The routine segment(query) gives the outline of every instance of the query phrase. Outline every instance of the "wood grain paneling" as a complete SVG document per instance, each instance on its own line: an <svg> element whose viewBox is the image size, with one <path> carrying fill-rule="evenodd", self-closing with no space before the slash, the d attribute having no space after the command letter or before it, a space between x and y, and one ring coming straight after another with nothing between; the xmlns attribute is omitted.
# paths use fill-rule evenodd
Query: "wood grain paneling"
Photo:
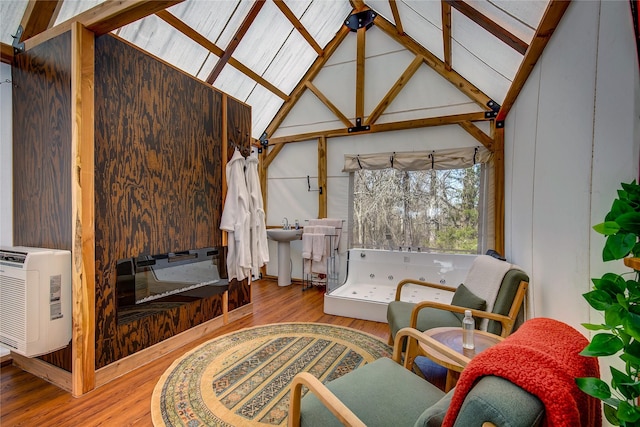
<svg viewBox="0 0 640 427"><path fill-rule="evenodd" d="M70 250L72 242L71 181L71 87L70 62L71 35L67 32L34 49L15 56L12 77L14 85L12 102L13 108L13 225L14 245Z"/></svg>
<svg viewBox="0 0 640 427"><path fill-rule="evenodd" d="M15 55L12 74L14 84L12 101L13 109L13 225L14 245L71 250L72 240L71 171L71 34L67 32L32 50ZM63 349L41 357L45 361L71 372L71 345Z"/></svg>
<svg viewBox="0 0 640 427"><path fill-rule="evenodd" d="M96 163L95 167L96 219L96 368L101 367L223 313L220 297L207 298L167 311L162 315L153 315L125 324L117 324L115 308L115 262L119 259L146 254L163 253L221 245L221 233L218 228L221 211L221 94L210 87L145 54L113 36L107 35L96 38L96 109Z"/></svg>

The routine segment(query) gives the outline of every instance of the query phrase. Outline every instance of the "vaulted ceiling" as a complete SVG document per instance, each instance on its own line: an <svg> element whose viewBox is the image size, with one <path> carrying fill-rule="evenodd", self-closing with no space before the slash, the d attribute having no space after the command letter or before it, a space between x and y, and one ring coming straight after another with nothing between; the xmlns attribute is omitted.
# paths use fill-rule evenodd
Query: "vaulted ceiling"
<svg viewBox="0 0 640 427"><path fill-rule="evenodd" d="M367 71L364 66L366 28L374 25L415 55L416 59L385 97L387 104L419 65L426 64L481 106L485 114L499 122L504 119L568 6L569 1L549 0L368 0L132 0L128 1L74 0L4 1L0 2L2 61L10 63L16 47L28 49L45 39L68 30L72 22L77 21L97 34L111 32L203 81L252 106L253 138L272 134L304 91L311 89L321 100L323 96L312 83L314 77L351 31L357 34L356 117L363 118L361 86ZM347 124L355 125L351 119L340 117Z"/></svg>

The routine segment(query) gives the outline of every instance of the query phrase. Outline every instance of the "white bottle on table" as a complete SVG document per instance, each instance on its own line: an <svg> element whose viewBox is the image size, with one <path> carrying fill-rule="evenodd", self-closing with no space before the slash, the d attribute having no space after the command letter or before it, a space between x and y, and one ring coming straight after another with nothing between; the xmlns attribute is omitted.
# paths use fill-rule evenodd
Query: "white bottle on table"
<svg viewBox="0 0 640 427"><path fill-rule="evenodd" d="M463 349L474 349L474 337L475 321L472 315L471 310L465 310L465 316L462 321L463 337Z"/></svg>

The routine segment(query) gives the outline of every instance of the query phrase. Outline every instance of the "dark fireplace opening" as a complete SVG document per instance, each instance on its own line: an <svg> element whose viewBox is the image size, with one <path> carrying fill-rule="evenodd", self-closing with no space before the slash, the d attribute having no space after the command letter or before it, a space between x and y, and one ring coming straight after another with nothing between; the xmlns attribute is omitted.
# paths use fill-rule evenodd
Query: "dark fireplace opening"
<svg viewBox="0 0 640 427"><path fill-rule="evenodd" d="M143 316L150 315L188 303L198 299L206 298L224 293L228 288L224 247L209 247L206 248L152 255L140 255L136 257L118 260L116 266L116 290L118 323L126 323Z"/></svg>

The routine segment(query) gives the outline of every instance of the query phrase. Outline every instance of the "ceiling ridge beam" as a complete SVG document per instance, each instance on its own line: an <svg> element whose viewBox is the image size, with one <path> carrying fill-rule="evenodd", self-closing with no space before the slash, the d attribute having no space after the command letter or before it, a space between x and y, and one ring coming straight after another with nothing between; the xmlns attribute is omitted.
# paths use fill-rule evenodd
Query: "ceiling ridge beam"
<svg viewBox="0 0 640 427"><path fill-rule="evenodd" d="M528 48L528 44L492 20L475 9L466 2L459 0L444 0L444 1L481 27L486 30L507 45L521 54L523 56Z"/></svg>
<svg viewBox="0 0 640 427"><path fill-rule="evenodd" d="M163 10L156 13L158 17L189 38L212 53L220 58L224 55L224 50L199 33L174 15L167 11ZM228 61L229 64L248 77L264 87L271 92L285 101L289 99L288 95L236 59L232 57Z"/></svg>
<svg viewBox="0 0 640 427"><path fill-rule="evenodd" d="M261 9L265 5L265 0L256 0L241 24L232 38L231 41L224 51L223 55L222 55L214 68L206 80L209 84L213 85L213 84L231 57L250 28Z"/></svg>
<svg viewBox="0 0 640 427"><path fill-rule="evenodd" d="M338 118L348 127L354 126L351 122L330 100L310 81L306 81L305 86Z"/></svg>
<svg viewBox="0 0 640 427"><path fill-rule="evenodd" d="M86 11L33 37L25 40L25 50L28 50L41 43L66 32L71 30L71 27L74 22L78 22L96 35L101 35L157 12L184 1L185 0L130 0L128 1L108 1L101 3Z"/></svg>
<svg viewBox="0 0 640 427"><path fill-rule="evenodd" d="M323 56L318 56L307 72L296 86L289 96L289 100L283 104L267 127L265 133L269 136L275 131L298 101L307 88L305 82L312 81L345 38L349 34L350 30L344 25L342 25L332 40L325 47Z"/></svg>
<svg viewBox="0 0 640 427"><path fill-rule="evenodd" d="M569 6L570 2L565 0L550 0L530 45L516 74L496 117L496 121L504 121L510 110L546 46L558 25L566 10Z"/></svg>
<svg viewBox="0 0 640 427"><path fill-rule="evenodd" d="M365 125L369 125L374 124L405 86L422 64L425 58L420 55L416 55L414 59L405 70L371 113L366 120Z"/></svg>
<svg viewBox="0 0 640 427"><path fill-rule="evenodd" d="M322 48L311 35L304 26L290 9L284 2L283 0L274 0L274 3L302 36L307 42L316 52L319 56L323 55L323 50Z"/></svg>
<svg viewBox="0 0 640 427"><path fill-rule="evenodd" d="M373 23L384 32L414 54L423 56L425 58L424 62L435 71L450 82L459 90L475 102L485 110L490 110L487 104L492 100L478 88L455 71L446 69L446 65L437 57L406 34L401 35L396 32L394 25L377 13Z"/></svg>
<svg viewBox="0 0 640 427"><path fill-rule="evenodd" d="M372 125L369 131L356 133L357 134L383 132L448 125L459 124L466 122L487 121L484 112L477 112L475 113L465 113L461 114L408 120L396 122ZM357 135L349 131L348 127L340 129L333 129L279 137L269 139L269 146L277 146L282 144L312 140L323 136L327 138Z"/></svg>

